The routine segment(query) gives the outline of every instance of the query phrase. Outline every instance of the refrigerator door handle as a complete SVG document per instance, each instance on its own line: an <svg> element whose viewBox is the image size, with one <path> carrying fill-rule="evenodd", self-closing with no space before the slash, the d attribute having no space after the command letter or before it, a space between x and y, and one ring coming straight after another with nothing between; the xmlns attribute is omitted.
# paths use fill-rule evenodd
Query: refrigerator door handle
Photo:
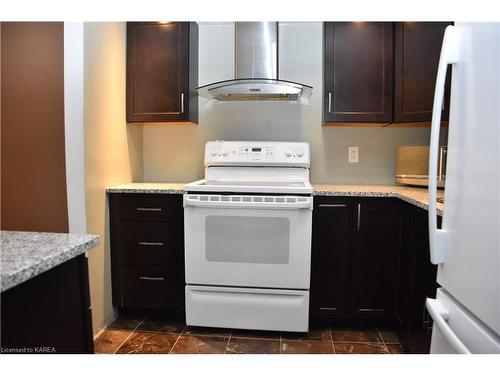
<svg viewBox="0 0 500 375"><path fill-rule="evenodd" d="M437 188L437 174L439 146L439 137L441 122L441 111L443 100L447 68L449 64L453 64L457 62L458 52L458 29L453 26L448 26L444 35L437 75L434 98L430 141L429 158L429 210L428 208L429 222L430 259L433 264L440 264L445 262L446 252L446 247L445 230L441 230L437 229L437 212L436 208Z"/></svg>
<svg viewBox="0 0 500 375"><path fill-rule="evenodd" d="M448 341L452 348L459 354L472 354L453 331L447 323L449 316L449 312L444 308L440 302L434 299L426 298L426 306L429 313L433 320L435 325L441 332Z"/></svg>

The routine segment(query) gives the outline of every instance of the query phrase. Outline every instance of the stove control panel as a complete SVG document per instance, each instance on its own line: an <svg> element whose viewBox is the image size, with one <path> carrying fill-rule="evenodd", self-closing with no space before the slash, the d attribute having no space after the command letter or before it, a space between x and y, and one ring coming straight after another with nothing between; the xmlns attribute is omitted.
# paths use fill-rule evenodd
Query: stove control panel
<svg viewBox="0 0 500 375"><path fill-rule="evenodd" d="M257 142L211 141L206 144L205 151L205 166L211 166L232 165L236 166L243 165L249 165L254 166L258 165L267 166L292 166L309 167L310 163L309 144L302 142Z"/></svg>

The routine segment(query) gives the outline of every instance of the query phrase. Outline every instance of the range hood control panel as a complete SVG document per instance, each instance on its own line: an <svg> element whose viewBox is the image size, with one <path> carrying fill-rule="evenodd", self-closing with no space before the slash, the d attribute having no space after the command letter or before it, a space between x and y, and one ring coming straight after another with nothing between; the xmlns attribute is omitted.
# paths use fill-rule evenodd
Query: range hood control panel
<svg viewBox="0 0 500 375"><path fill-rule="evenodd" d="M215 141L206 143L205 154L205 166L238 165L252 165L256 163L267 165L302 166L309 166L309 144L301 142L234 142Z"/></svg>

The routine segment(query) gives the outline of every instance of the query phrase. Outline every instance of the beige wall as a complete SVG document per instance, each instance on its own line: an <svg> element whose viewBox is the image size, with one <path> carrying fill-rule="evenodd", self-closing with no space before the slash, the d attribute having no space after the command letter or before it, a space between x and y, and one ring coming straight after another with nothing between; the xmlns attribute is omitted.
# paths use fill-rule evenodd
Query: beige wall
<svg viewBox="0 0 500 375"><path fill-rule="evenodd" d="M305 141L311 143L311 181L316 182L339 183L365 183L392 184L395 167L395 152L398 145L426 145L429 141L429 129L321 127L322 75L322 23L279 23L279 70L280 78L313 85L313 93L308 106L288 103L244 102L227 103L213 102L200 98L200 121L198 126L144 126L144 181L173 181L184 182L203 178L203 156L204 144L210 140L280 140ZM199 85L233 78L234 42L234 27L232 23L199 23ZM347 147L356 144L360 149L360 163L350 165L347 161Z"/></svg>
<svg viewBox="0 0 500 375"><path fill-rule="evenodd" d="M85 47L85 142L86 208L88 232L101 236L101 246L89 253L89 272L94 332L98 331L113 319L114 315L111 299L111 288L108 213L105 188L110 185L142 180L142 127L126 125L125 112L125 83L126 29L124 23L86 23L84 31Z"/></svg>

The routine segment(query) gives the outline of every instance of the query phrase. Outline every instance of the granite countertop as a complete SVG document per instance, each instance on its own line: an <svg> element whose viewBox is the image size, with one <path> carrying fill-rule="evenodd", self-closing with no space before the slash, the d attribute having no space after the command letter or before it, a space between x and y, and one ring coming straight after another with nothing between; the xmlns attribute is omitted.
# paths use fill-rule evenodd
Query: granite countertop
<svg viewBox="0 0 500 375"><path fill-rule="evenodd" d="M314 190L313 196L342 196L365 197L394 197L410 203L424 209L428 210L428 190L424 188L411 187L392 185L345 185L323 184L312 184ZM127 184L121 185L106 188L108 193L145 193L168 194L183 194L183 183L131 183ZM442 216L444 205L437 202L437 211L438 215ZM438 189L437 196L440 197L444 196L444 192Z"/></svg>
<svg viewBox="0 0 500 375"><path fill-rule="evenodd" d="M96 235L85 235L61 233L27 232L15 231L0 231L0 242L1 246L0 255L1 269L0 267L1 293L24 282L67 261L76 257L95 247L99 244L99 237Z"/></svg>
<svg viewBox="0 0 500 375"><path fill-rule="evenodd" d="M428 196L428 188L423 188L402 186L390 185L341 185L319 184L313 184L314 191L313 195L320 196L343 196L366 197L392 197L397 198L424 209L428 211L428 205L429 201ZM437 202L436 207L437 214L441 217L443 213L444 204ZM442 190L437 190L437 197L444 197L444 191Z"/></svg>
<svg viewBox="0 0 500 375"><path fill-rule="evenodd" d="M129 183L126 184L109 187L106 190L107 193L145 193L168 194L183 194L183 186L187 183Z"/></svg>

